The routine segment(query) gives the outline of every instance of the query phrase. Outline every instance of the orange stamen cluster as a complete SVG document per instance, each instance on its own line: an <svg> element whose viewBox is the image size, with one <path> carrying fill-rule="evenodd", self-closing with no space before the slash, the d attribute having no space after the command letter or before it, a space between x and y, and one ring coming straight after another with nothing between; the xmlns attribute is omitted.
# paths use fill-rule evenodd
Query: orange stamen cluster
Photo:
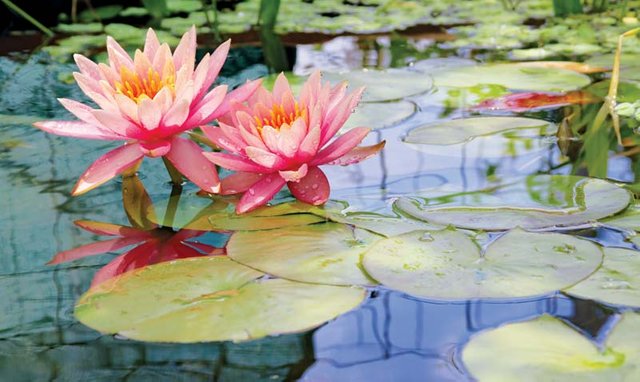
<svg viewBox="0 0 640 382"><path fill-rule="evenodd" d="M163 87L169 87L173 92L175 85L175 80L173 76L167 76L163 79L157 71L150 67L147 73L147 77L143 77L123 66L120 70L120 75L121 81L116 83L115 85L117 92L123 94L138 103L145 98L153 98Z"/></svg>
<svg viewBox="0 0 640 382"><path fill-rule="evenodd" d="M270 126L276 129L278 129L285 124L290 126L293 122L299 118L307 119L307 112L306 108L301 108L297 101L295 102L294 111L288 114L286 112L282 104L274 104L268 116L261 118L258 116L253 116L257 127L260 131L263 126Z"/></svg>

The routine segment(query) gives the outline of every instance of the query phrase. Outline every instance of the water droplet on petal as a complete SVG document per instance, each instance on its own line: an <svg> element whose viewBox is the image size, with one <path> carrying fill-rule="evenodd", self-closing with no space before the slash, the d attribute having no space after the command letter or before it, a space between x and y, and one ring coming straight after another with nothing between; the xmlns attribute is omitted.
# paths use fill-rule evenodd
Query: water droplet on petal
<svg viewBox="0 0 640 382"><path fill-rule="evenodd" d="M255 189L251 188L247 191L249 191L250 195L255 195Z"/></svg>
<svg viewBox="0 0 640 382"><path fill-rule="evenodd" d="M319 185L314 183L311 187L311 188L315 190L318 189Z"/></svg>

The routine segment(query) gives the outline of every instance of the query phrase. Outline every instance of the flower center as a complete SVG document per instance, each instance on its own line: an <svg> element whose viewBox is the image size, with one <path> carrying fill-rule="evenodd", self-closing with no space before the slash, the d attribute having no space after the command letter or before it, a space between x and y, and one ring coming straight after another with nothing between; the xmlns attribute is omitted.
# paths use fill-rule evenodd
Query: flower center
<svg viewBox="0 0 640 382"><path fill-rule="evenodd" d="M297 101L295 102L293 111L287 114L283 105L281 104L274 105L268 116L261 118L258 116L253 116L259 131L264 126L270 126L276 129L280 129L285 124L290 126L293 122L299 118L307 118L307 112L306 108L301 108Z"/></svg>
<svg viewBox="0 0 640 382"><path fill-rule="evenodd" d="M121 81L116 83L115 85L117 92L123 94L138 103L147 98L153 98L163 87L169 87L172 92L175 88L175 80L173 75L167 76L163 79L157 71L150 67L147 72L147 77L140 77L137 72L131 71L123 65L120 70L120 75Z"/></svg>

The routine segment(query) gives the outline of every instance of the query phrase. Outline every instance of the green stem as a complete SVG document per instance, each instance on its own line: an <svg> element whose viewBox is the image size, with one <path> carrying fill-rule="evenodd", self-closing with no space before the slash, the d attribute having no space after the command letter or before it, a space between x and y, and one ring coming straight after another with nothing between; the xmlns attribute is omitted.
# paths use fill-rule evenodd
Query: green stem
<svg viewBox="0 0 640 382"><path fill-rule="evenodd" d="M172 188L171 195L169 199L165 215L163 219L162 226L167 227L173 227L175 216L176 215L182 191L182 186L176 185L174 184Z"/></svg>
<svg viewBox="0 0 640 382"><path fill-rule="evenodd" d="M183 182L183 176L170 161L164 157L163 158L162 157L163 161L168 172L172 182L174 186L178 186L181 187Z"/></svg>
<svg viewBox="0 0 640 382"><path fill-rule="evenodd" d="M10 9L28 21L43 32L45 34L50 37L54 36L54 32L39 22L19 7L9 0L0 0Z"/></svg>

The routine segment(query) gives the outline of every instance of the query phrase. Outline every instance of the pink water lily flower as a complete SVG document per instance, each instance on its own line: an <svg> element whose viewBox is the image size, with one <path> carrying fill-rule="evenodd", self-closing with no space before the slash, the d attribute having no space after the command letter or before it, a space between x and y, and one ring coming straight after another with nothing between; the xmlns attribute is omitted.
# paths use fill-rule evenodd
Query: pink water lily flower
<svg viewBox="0 0 640 382"><path fill-rule="evenodd" d="M207 192L219 192L220 184L215 167L203 157L201 148L193 141L180 137L181 133L207 123L227 112L232 101L243 101L259 87L260 81L250 82L228 94L226 85L218 86L209 91L226 59L230 44L229 40L218 47L212 55L208 54L195 67L196 32L193 26L182 38L173 55L167 43L160 44L154 31L149 28L143 50L136 50L133 60L113 38L107 37L108 64L97 64L82 55L73 55L79 70L74 76L82 91L98 105L97 110L71 99L59 99L63 106L77 117L80 121L52 121L36 122L35 126L49 133L80 138L104 140L123 140L125 144L107 153L95 161L82 175L72 191L73 196L82 194L102 184L136 164L145 156L166 158L187 178Z"/></svg>
<svg viewBox="0 0 640 382"><path fill-rule="evenodd" d="M238 172L222 180L222 194L244 193L236 207L236 213L244 213L265 204L286 184L294 197L304 202L316 205L323 204L329 199L330 187L326 176L318 166L325 165L347 165L359 162L379 152L384 146L384 141L372 146L356 147L371 130L365 127L356 127L334 139L358 103L364 88L347 94L345 82L333 87L327 82L323 83L319 72L315 72L308 79L301 91L299 98L295 98L285 76L281 74L277 77L272 93L261 87L244 103L234 102L229 113L219 119L219 127L202 127L205 134L215 143L228 152L208 152L203 154L216 165Z"/></svg>

